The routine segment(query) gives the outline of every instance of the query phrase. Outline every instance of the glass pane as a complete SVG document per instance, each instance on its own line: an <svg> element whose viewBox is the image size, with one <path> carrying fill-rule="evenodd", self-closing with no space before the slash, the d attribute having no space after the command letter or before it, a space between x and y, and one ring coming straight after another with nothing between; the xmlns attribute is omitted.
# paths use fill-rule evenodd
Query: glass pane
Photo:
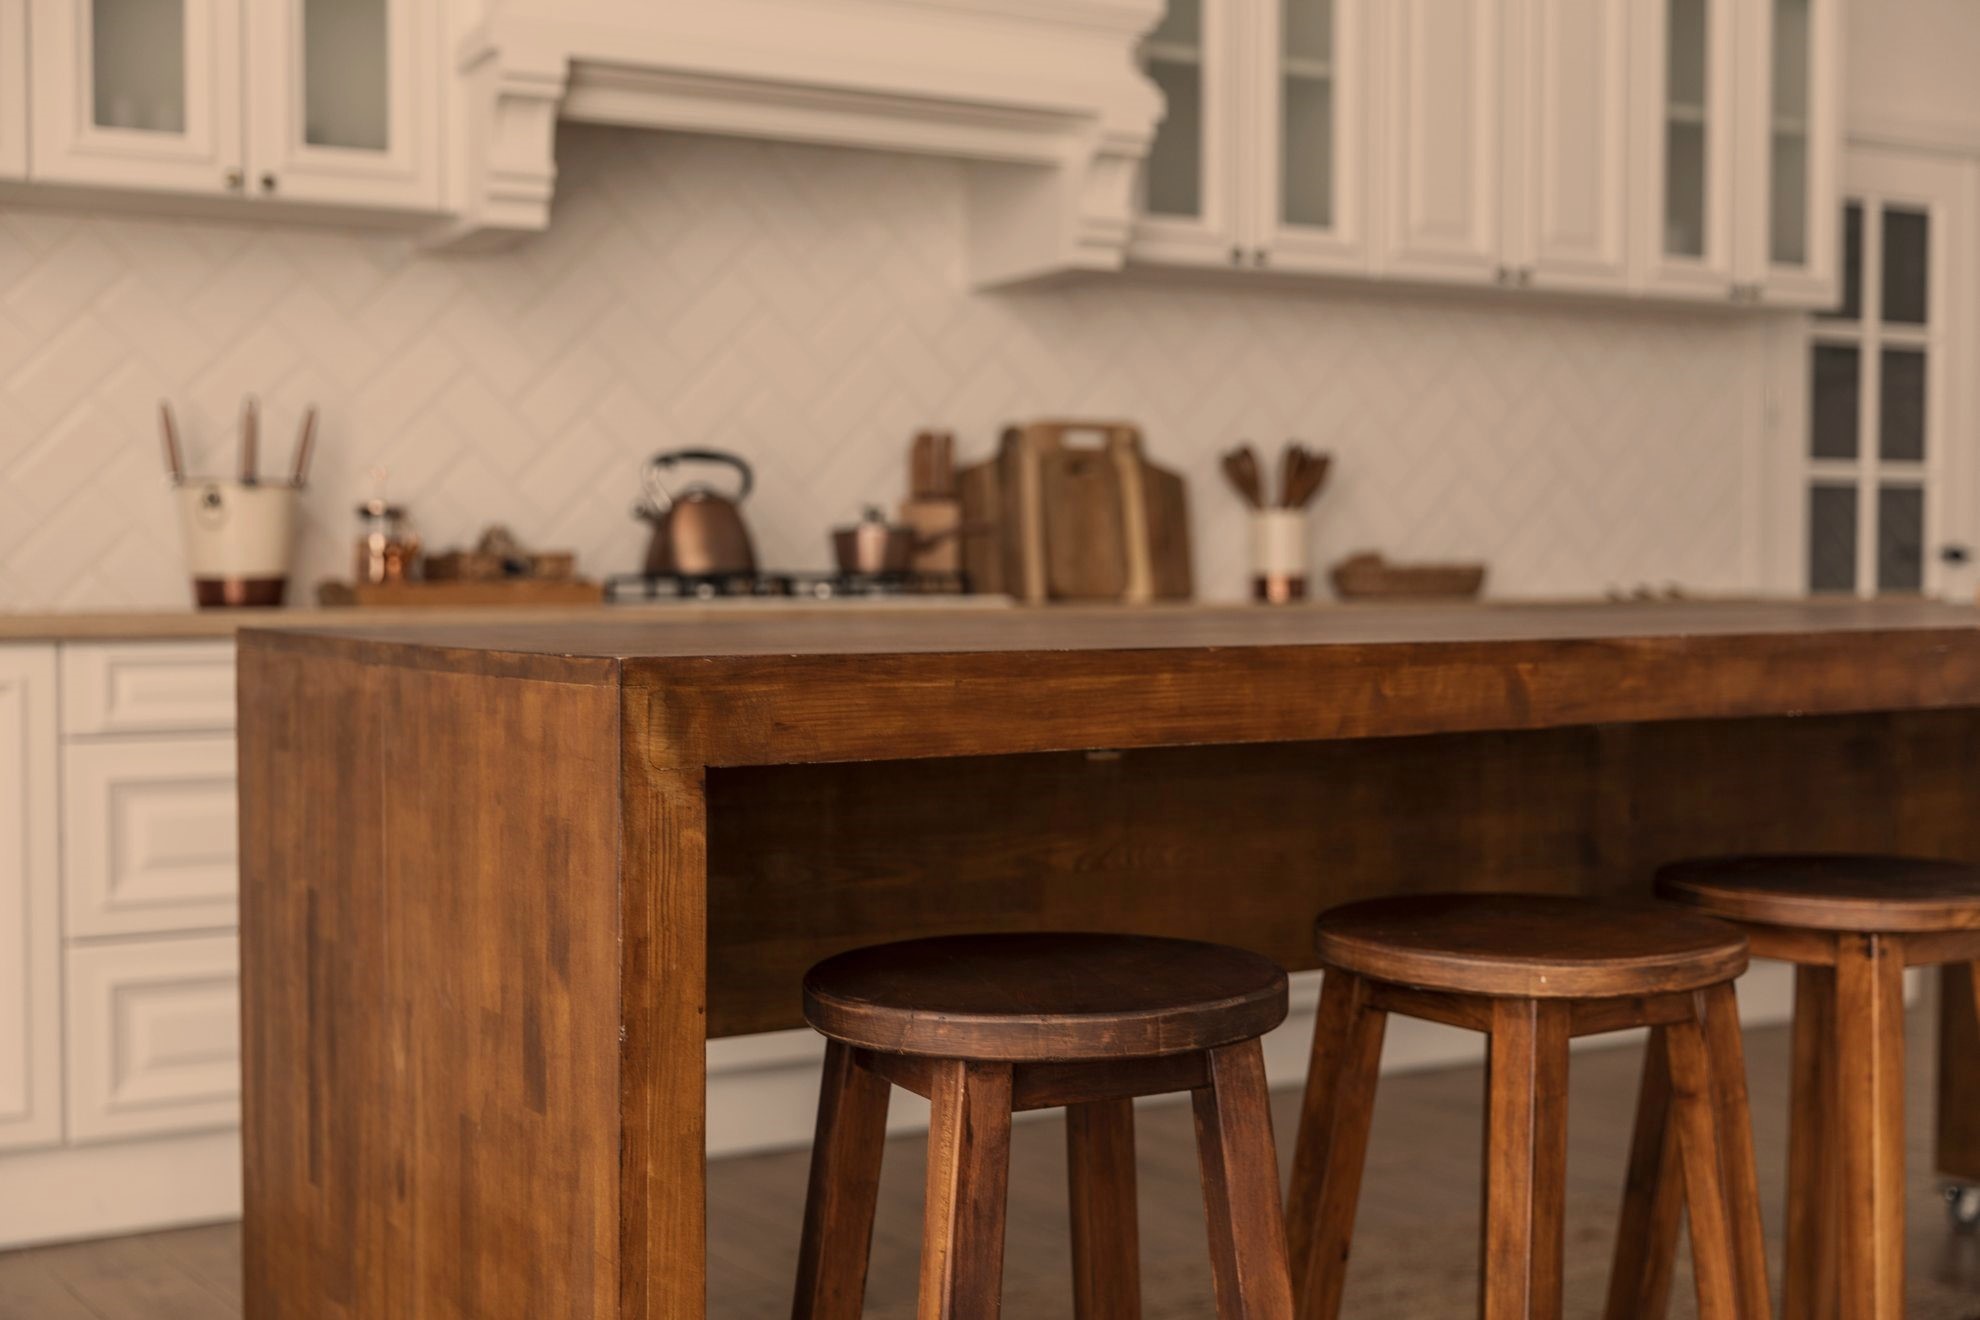
<svg viewBox="0 0 1980 1320"><path fill-rule="evenodd" d="M1196 65L1152 61L1148 70L1167 99L1167 116L1159 128L1146 163L1146 209L1155 215L1195 216L1201 213L1202 134L1201 69Z"/></svg>
<svg viewBox="0 0 1980 1320"><path fill-rule="evenodd" d="M1852 460L1858 457L1860 350L1848 346L1816 345L1813 351L1811 404L1810 408L1811 454L1814 458Z"/></svg>
<svg viewBox="0 0 1980 1320"><path fill-rule="evenodd" d="M1857 320L1861 314L1862 292L1862 244L1863 210L1859 202L1846 204L1841 236L1842 250L1840 264L1841 302L1835 311L1821 313L1823 317L1830 319Z"/></svg>
<svg viewBox="0 0 1980 1320"><path fill-rule="evenodd" d="M184 132L186 115L183 0L91 0L92 118L96 126L176 134Z"/></svg>
<svg viewBox="0 0 1980 1320"><path fill-rule="evenodd" d="M1811 487L1809 513L1809 590L1816 593L1854 593L1856 584L1857 490L1851 485L1818 484Z"/></svg>
<svg viewBox="0 0 1980 1320"><path fill-rule="evenodd" d="M1797 132L1777 130L1773 139L1770 188L1770 260L1776 264L1801 265L1807 262L1808 199L1806 138Z"/></svg>
<svg viewBox="0 0 1980 1320"><path fill-rule="evenodd" d="M1334 0L1282 0L1282 19L1284 52L1289 62L1331 65L1333 53Z"/></svg>
<svg viewBox="0 0 1980 1320"><path fill-rule="evenodd" d="M1283 219L1290 224L1328 226L1332 224L1333 139L1332 80L1290 76L1285 79L1282 177Z"/></svg>
<svg viewBox="0 0 1980 1320"><path fill-rule="evenodd" d="M1706 137L1703 123L1672 120L1667 131L1665 251L1673 256L1702 257L1705 252L1705 171Z"/></svg>
<svg viewBox="0 0 1980 1320"><path fill-rule="evenodd" d="M1923 461L1926 455L1926 398L1927 368L1926 353L1920 349L1886 349L1881 352L1881 380L1879 406L1879 451L1882 459L1892 461Z"/></svg>
<svg viewBox="0 0 1980 1320"><path fill-rule="evenodd" d="M1923 325L1928 319L1929 233L1929 215L1923 211L1886 207L1883 213L1883 319L1891 323Z"/></svg>
<svg viewBox="0 0 1980 1320"><path fill-rule="evenodd" d="M1777 127L1786 125L1805 129L1808 110L1809 65L1812 47L1810 36L1810 0L1776 0L1774 7L1773 40L1773 109Z"/></svg>
<svg viewBox="0 0 1980 1320"><path fill-rule="evenodd" d="M388 150L390 108L387 0L303 0L304 108L305 142L310 145L377 151Z"/></svg>
<svg viewBox="0 0 1980 1320"><path fill-rule="evenodd" d="M1667 73L1667 95L1671 110L1690 109L1702 113L1705 107L1708 63L1708 0L1670 0L1667 13L1668 68Z"/></svg>
<svg viewBox="0 0 1980 1320"><path fill-rule="evenodd" d="M1885 484L1878 491L1877 571L1878 591L1885 593L1915 593L1923 590L1924 548L1924 493L1921 487Z"/></svg>

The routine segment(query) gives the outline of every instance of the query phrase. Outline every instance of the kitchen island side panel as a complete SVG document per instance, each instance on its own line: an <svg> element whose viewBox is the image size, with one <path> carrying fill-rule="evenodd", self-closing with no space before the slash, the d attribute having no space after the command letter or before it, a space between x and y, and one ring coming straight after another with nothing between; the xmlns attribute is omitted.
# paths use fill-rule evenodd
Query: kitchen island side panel
<svg viewBox="0 0 1980 1320"><path fill-rule="evenodd" d="M438 1320L616 1316L619 1235L618 691L612 666L581 666L570 680L453 673L269 649L246 637L240 659L247 1314L255 1320L292 1316Z"/></svg>

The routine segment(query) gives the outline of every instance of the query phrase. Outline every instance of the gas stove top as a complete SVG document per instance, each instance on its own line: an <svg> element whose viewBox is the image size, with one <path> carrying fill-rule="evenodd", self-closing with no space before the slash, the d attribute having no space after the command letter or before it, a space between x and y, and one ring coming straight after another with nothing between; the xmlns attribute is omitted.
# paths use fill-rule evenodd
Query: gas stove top
<svg viewBox="0 0 1980 1320"><path fill-rule="evenodd" d="M969 593L966 575L913 573L872 575L829 572L762 572L730 575L618 574L606 580L605 597L608 603L639 604L672 601L707 601L731 598L783 598L818 601L928 596L955 596Z"/></svg>

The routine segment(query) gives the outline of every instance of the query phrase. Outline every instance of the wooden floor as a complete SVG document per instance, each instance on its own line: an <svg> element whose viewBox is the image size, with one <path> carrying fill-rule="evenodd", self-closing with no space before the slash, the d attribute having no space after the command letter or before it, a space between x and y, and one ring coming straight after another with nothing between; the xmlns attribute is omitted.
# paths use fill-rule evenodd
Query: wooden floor
<svg viewBox="0 0 1980 1320"><path fill-rule="evenodd" d="M1467 1068L1392 1078L1383 1083L1345 1312L1359 1320L1395 1320L1469 1312L1475 1266L1481 1073ZM241 1315L237 1225L221 1226L0 1254L0 1320L227 1320ZM802 1151L722 1161L711 1174L711 1312L725 1320L785 1315L807 1161ZM1569 1315L1598 1315L1640 1051L1632 1048L1589 1051L1575 1059L1570 1127ZM1149 1320L1210 1315L1208 1266L1187 1107L1170 1104L1142 1112L1140 1126L1143 1255ZM1049 1119L1021 1124L1014 1141L1005 1315L1027 1319L1069 1316L1062 1126ZM1924 1069L1913 1066L1910 1315L1927 1320L1980 1320L1980 1238L1950 1233L1929 1165L1930 1091ZM875 1317L912 1317L922 1161L920 1139L904 1138L889 1146L867 1313ZM1749 1043L1769 1227L1780 1224L1786 1032L1755 1032ZM1296 1096L1278 1096L1279 1135L1288 1156ZM1913 1059L1924 1057L1924 1035L1914 1029ZM1691 1315L1688 1298L1672 1314Z"/></svg>

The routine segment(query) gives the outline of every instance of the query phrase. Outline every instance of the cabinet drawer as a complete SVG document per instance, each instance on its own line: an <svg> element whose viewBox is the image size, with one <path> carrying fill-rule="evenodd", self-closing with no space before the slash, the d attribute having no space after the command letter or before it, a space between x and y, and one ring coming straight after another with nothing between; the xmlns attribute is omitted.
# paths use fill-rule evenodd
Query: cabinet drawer
<svg viewBox="0 0 1980 1320"><path fill-rule="evenodd" d="M64 737L108 734L166 732L215 732L231 730L235 725L234 648L232 641L210 643L84 644L65 646L62 651L62 720Z"/></svg>
<svg viewBox="0 0 1980 1320"><path fill-rule="evenodd" d="M235 743L224 735L152 741L74 742L63 749L64 839L67 933L72 937L232 928L237 923L238 854Z"/></svg>
<svg viewBox="0 0 1980 1320"><path fill-rule="evenodd" d="M241 1085L238 950L234 936L124 942L69 948L67 958L69 1073L69 1134L72 1142L164 1134L238 1124Z"/></svg>

